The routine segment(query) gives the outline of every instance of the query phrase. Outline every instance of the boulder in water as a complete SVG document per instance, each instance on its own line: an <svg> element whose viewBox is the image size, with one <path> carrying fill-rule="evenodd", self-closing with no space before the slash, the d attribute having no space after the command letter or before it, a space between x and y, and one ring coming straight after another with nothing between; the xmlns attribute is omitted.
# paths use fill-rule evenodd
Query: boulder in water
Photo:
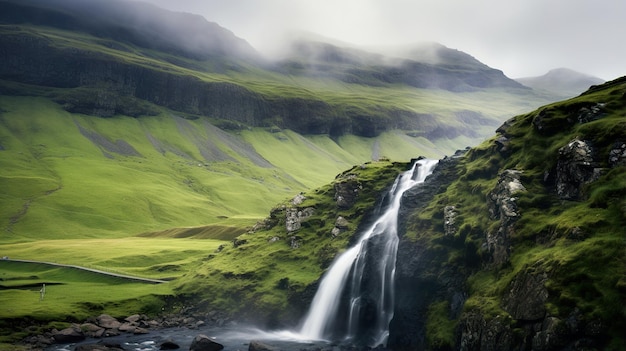
<svg viewBox="0 0 626 351"><path fill-rule="evenodd" d="M207 335L200 334L195 337L190 346L189 351L218 351L223 350L224 346L211 340Z"/></svg>

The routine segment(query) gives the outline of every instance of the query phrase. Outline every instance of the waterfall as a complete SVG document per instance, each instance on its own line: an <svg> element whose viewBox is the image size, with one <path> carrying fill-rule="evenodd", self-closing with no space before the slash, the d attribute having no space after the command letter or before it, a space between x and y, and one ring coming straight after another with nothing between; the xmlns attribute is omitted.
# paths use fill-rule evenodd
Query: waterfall
<svg viewBox="0 0 626 351"><path fill-rule="evenodd" d="M389 203L369 229L362 233L357 243L336 258L322 279L298 335L304 339L317 340L342 338L348 341L357 341L372 347L387 343L388 329L394 310L394 282L396 258L398 244L397 227L398 215L402 196L405 191L422 182L431 173L438 161L434 160L418 160L411 169L400 174L387 194Z"/></svg>

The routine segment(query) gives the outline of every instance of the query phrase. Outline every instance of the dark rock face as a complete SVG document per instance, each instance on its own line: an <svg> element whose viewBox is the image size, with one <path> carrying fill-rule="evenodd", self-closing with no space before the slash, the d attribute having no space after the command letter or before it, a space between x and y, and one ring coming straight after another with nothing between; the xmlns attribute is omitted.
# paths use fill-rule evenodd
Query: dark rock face
<svg viewBox="0 0 626 351"><path fill-rule="evenodd" d="M493 190L487 196L487 200L490 218L500 220L500 225L496 231L487 233L487 244L489 252L491 256L492 263L497 266L501 266L508 262L511 249L509 239L513 233L513 225L520 216L514 195L515 193L527 191L520 181L520 171L512 170L505 170L500 174L498 182Z"/></svg>
<svg viewBox="0 0 626 351"><path fill-rule="evenodd" d="M508 324L501 317L497 317L487 322L482 315L477 313L468 313L462 317L457 329L458 333L458 350L487 350L491 351L504 350L514 350L514 337L513 332Z"/></svg>
<svg viewBox="0 0 626 351"><path fill-rule="evenodd" d="M457 175L454 168L458 161L458 157L447 157L440 161L433 173L424 183L405 192L399 217L399 233L400 239L398 250L396 268L396 290L394 316L390 324L388 347L395 350L422 350L427 348L426 333L426 317L429 306L432 302L443 299L455 301L449 312L456 318L459 313L465 299L463 272L440 269L439 265L433 263L441 260L441 252L429 249L426 245L403 238L406 231L406 222L408 214L417 211L439 192L444 190ZM460 152L455 156L461 156Z"/></svg>
<svg viewBox="0 0 626 351"><path fill-rule="evenodd" d="M609 153L609 166L614 167L622 166L626 165L626 143L622 142L616 142L613 146Z"/></svg>
<svg viewBox="0 0 626 351"><path fill-rule="evenodd" d="M598 179L600 175L600 170L594 161L593 151L588 142L580 140L572 140L571 142L559 149L559 154L556 169L556 190L558 195L561 199L572 200L579 199L582 195L582 187L586 184Z"/></svg>
<svg viewBox="0 0 626 351"><path fill-rule="evenodd" d="M546 311L545 304L548 297L548 292L545 285L548 279L547 273L539 272L534 272L530 269L517 275L510 284L504 297L502 303L503 309L509 313L513 319L530 321L542 319L545 315Z"/></svg>

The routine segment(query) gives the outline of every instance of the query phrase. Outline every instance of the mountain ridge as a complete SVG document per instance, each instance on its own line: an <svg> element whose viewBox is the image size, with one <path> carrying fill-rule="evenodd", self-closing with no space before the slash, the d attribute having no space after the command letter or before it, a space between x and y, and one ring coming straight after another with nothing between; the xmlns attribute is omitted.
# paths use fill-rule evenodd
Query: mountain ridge
<svg viewBox="0 0 626 351"><path fill-rule="evenodd" d="M515 80L526 86L536 89L542 89L557 94L563 98L572 97L580 94L586 91L589 87L601 84L605 82L603 79L579 72L566 68L557 68L551 70L544 75L533 77L516 78Z"/></svg>

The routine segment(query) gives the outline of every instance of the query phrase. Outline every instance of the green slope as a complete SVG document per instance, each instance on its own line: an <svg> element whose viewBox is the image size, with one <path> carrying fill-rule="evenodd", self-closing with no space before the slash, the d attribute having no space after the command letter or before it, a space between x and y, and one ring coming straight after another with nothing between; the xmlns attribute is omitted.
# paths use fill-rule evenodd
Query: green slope
<svg viewBox="0 0 626 351"><path fill-rule="evenodd" d="M335 141L326 136L303 136L288 130L271 130L255 128L234 133L227 133L213 126L208 118L185 119L165 109L157 116L134 118L121 116L101 118L69 113L43 97L0 97L2 109L0 129L0 178L3 186L0 224L7 234L2 241L6 242L33 239L98 237L102 236L121 237L170 228L207 225L246 226L263 217L274 204L297 193L329 182L334 176L350 166L371 160L373 154L394 159L407 159L421 154L436 157L442 155L439 149L422 138L412 138L401 132L387 132L376 138L345 136Z"/></svg>
<svg viewBox="0 0 626 351"><path fill-rule="evenodd" d="M622 349L624 344L626 281L626 169L622 145L626 139L626 78L621 78L592 89L578 97L549 105L510 120L500 130L499 135L470 150L451 172L455 179L420 212L410 217L406 236L426 257L437 254L438 259L429 263L426 270L435 272L438 277L430 284L443 288L449 284L443 277L460 274L468 279L458 289L468 295L461 314L453 317L453 297L441 290L424 299L423 306L432 312L425 320L429 348L458 348L473 333L486 333L518 345L527 337L556 349L566 347L570 342L585 343L600 349ZM579 197L567 198L556 193L562 188L556 181L565 148L576 140L585 141L593 150L586 155L594 160L586 164L570 160L571 168L596 169L597 176L581 182ZM504 170L520 171L519 180L525 189L512 195L510 210L520 215L495 216L490 199ZM453 234L445 235L443 214L445 206L454 206ZM534 320L528 320L524 311L533 308L545 311ZM534 293L528 292L534 278L541 281ZM490 340L476 341L475 348L487 348ZM533 323L544 323L540 331L529 328ZM591 331L591 325L602 325L602 330ZM484 327L470 324L481 319ZM578 327L567 323L575 320ZM611 150L620 150L609 157ZM466 339L460 340L462 331Z"/></svg>

